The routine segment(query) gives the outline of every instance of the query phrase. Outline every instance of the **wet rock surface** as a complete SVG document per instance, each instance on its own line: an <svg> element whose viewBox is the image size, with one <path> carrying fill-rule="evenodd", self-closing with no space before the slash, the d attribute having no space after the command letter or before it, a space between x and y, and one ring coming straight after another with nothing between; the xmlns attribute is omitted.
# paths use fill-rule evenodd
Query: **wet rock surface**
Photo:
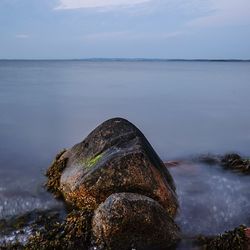
<svg viewBox="0 0 250 250"><path fill-rule="evenodd" d="M105 122L98 127L83 141L65 152L54 161L62 171L59 184L55 176L49 177L48 186L56 194L61 193L67 202L79 208L88 207L93 210L110 195L116 192L131 192L144 195L156 200L169 212L171 216L175 216L177 209L177 199L174 191L175 189L173 180L171 176L161 160L143 134L132 124L126 120L119 118L115 118ZM56 184L51 187L51 183Z"/></svg>
<svg viewBox="0 0 250 250"><path fill-rule="evenodd" d="M130 193L120 193L118 194L114 194L107 198L105 202L100 205L95 212L92 222L93 234L94 237L99 246L103 249L125 249L123 250L132 249L167 249L179 241L179 229L175 224L173 220L166 212L160 204L152 199L142 195Z"/></svg>
<svg viewBox="0 0 250 250"><path fill-rule="evenodd" d="M164 249L175 244L179 238L179 230L174 221L178 206L174 182L166 167L140 130L127 120L120 118L115 118L105 122L96 128L85 140L69 149L63 151L57 155L52 165L47 172L48 181L46 185L48 190L55 194L55 196L63 198L67 205L75 211L82 211L81 215L72 220L66 219L67 223L61 227L59 231L68 232L68 227L77 228L83 237L76 239L69 231L64 238L73 239L68 242L78 242L77 246L73 243L74 248L92 245L104 249L130 249L134 247L138 249ZM57 247L57 242L46 242L47 235L34 239L32 244L45 242L45 246ZM70 249L71 245L67 242L61 245L66 249ZM83 228L77 221L83 221L87 223ZM58 236L59 232L55 229L54 233ZM75 223L79 226L74 226L68 223ZM109 230L104 233L104 228ZM116 217L119 213L120 217Z"/></svg>
<svg viewBox="0 0 250 250"><path fill-rule="evenodd" d="M207 164L214 165L219 165L223 167L228 170L229 170L246 174L250 174L250 160L249 158L245 158L236 153L228 153L230 154L220 155L203 155L197 158L197 161L203 162Z"/></svg>
<svg viewBox="0 0 250 250"><path fill-rule="evenodd" d="M235 154L228 154L224 156L223 156L221 160L221 163L225 168L237 171L244 173L250 174L250 161L249 159L245 159L240 156L241 155Z"/></svg>

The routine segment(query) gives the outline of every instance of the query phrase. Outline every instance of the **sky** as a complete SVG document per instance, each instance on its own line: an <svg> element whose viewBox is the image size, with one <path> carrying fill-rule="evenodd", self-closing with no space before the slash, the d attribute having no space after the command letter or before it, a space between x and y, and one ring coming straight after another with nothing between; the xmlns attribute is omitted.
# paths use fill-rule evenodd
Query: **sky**
<svg viewBox="0 0 250 250"><path fill-rule="evenodd" d="M71 59L94 58L154 58L177 59L250 59L250 0L0 0L0 59Z"/></svg>

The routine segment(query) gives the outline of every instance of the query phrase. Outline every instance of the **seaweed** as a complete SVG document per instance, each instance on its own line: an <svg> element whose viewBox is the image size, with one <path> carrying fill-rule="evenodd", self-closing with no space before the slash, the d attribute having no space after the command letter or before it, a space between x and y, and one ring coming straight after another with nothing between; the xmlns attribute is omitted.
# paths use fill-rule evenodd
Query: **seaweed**
<svg viewBox="0 0 250 250"><path fill-rule="evenodd" d="M246 228L243 224L233 230L225 232L224 234L213 237L198 236L197 240L197 244L204 250L243 250L247 249L248 245L248 240L245 233Z"/></svg>
<svg viewBox="0 0 250 250"><path fill-rule="evenodd" d="M93 215L92 211L85 209L78 211L75 210L68 214L66 218L63 220L60 219L58 214L52 214L48 211L38 214L36 220L31 223L30 225L32 229L32 234L25 243L19 242L17 238L10 242L4 242L0 243L0 250L12 250L10 249L18 250L51 250L49 249L58 250L78 250L86 249L90 246L91 238L91 220ZM27 213L27 216L22 216L25 220L23 225L25 226L30 223L29 219L31 215ZM8 224L14 225L16 221L14 219L10 222L5 222Z"/></svg>
<svg viewBox="0 0 250 250"><path fill-rule="evenodd" d="M49 178L48 179L45 185L45 186L47 189L49 191L54 194L55 197L58 198L62 198L62 195L60 189L60 180L62 172L65 169L67 161L67 158L62 158L61 160L61 156L66 152L66 149L64 149L58 154L57 155L51 166L48 169L45 175Z"/></svg>
<svg viewBox="0 0 250 250"><path fill-rule="evenodd" d="M0 249L6 250L13 249L24 249L25 241L19 242L19 236L28 236L26 230L27 228L31 234L47 229L49 225L61 223L62 220L60 212L56 210L52 210L40 211L35 210L19 216L11 217L8 219L1 220L0 236L10 236L14 238L10 241L3 240L5 241L0 242Z"/></svg>
<svg viewBox="0 0 250 250"><path fill-rule="evenodd" d="M32 236L29 239L28 243L24 246L23 250L35 250L39 249L44 250L52 249L57 250L65 250L76 249L74 250L86 249L89 247L91 239L91 226L92 212L86 209L78 211L74 210L73 212L69 213L65 220L61 223L48 223L43 230L37 232Z"/></svg>

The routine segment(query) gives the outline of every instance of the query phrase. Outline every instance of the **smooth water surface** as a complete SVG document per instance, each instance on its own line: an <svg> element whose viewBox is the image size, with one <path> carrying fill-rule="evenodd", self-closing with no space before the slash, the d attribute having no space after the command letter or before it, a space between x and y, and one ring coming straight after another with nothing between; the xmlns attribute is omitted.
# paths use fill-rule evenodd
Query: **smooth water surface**
<svg viewBox="0 0 250 250"><path fill-rule="evenodd" d="M204 153L220 153L236 151L244 155L250 155L250 62L156 62L66 61L0 61L0 218L29 211L35 208L47 208L57 205L51 197L42 189L43 174L58 151L65 147L69 147L82 140L89 132L106 119L119 116L129 119L141 129L163 160L171 159ZM215 169L198 167L196 171L200 171L200 179L192 179L188 171L172 169L181 203L181 213L179 219L184 231L188 234L191 230L188 225L193 220L200 223L200 227L193 228L194 232L218 232L242 222L242 215L238 216L243 206L250 207L246 200L241 200L236 194L248 186L249 179L223 173ZM208 191L217 194L208 206ZM204 215L196 217L196 212ZM227 213L225 218L221 213Z"/></svg>

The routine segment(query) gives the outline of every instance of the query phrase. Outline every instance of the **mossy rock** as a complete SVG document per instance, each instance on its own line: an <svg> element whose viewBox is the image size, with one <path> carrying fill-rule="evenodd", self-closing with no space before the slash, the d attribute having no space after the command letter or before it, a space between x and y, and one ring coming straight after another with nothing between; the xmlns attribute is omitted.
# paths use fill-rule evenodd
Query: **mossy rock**
<svg viewBox="0 0 250 250"><path fill-rule="evenodd" d="M69 149L59 153L47 173L48 180L46 186L57 197L62 197L69 206L75 211L78 216L68 217L65 223L58 228L56 227L47 234L43 233L35 236L30 242L30 246L35 247L39 245L55 249L71 249L87 248L91 238L94 245L101 247L101 235L95 234L97 222L95 215L94 219L95 223L91 223L93 214L104 204L108 202L118 195L124 193L122 201L129 200L134 208L124 215L124 219L131 222L136 221L138 226L131 235L128 229L123 241L118 235L110 235L112 244L107 249L123 249L130 244L129 237L133 237L133 244L140 247L144 244L151 247L159 241L160 245L171 246L179 236L179 230L174 221L178 206L174 182L166 167L140 130L127 120L120 118L114 118L103 123L94 130L85 140ZM125 227L124 220L119 223L120 229ZM115 206L113 213L119 213L119 208ZM151 225L145 218L151 219ZM154 234L149 230L154 228ZM132 193L135 198L131 200ZM82 215L80 211L85 211Z"/></svg>
<svg viewBox="0 0 250 250"><path fill-rule="evenodd" d="M141 131L131 123L124 119L120 118L114 118L103 123L94 130L85 140L68 150L57 156L52 166L47 173L48 178L47 187L51 191L57 196L62 195L66 202L78 208L88 208L94 210L112 194L122 192L131 192L141 194L149 197L155 200L161 204L171 216L175 216L178 206L173 179L159 157Z"/></svg>

